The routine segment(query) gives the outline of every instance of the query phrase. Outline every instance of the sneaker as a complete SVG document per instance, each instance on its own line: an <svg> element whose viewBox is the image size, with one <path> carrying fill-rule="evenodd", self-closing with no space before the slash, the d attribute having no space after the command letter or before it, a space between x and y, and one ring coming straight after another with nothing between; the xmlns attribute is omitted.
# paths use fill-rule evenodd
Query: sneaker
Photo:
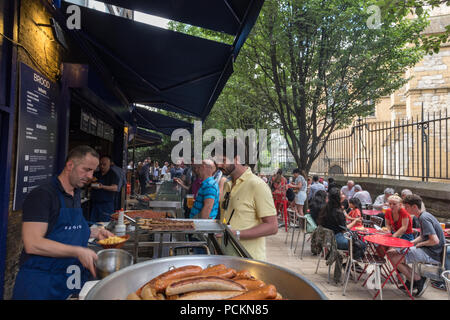
<svg viewBox="0 0 450 320"><path fill-rule="evenodd" d="M427 278L425 277L421 277L421 279L417 281L414 281L414 284L417 289L417 293L414 295L417 297L421 297L425 290L426 290L428 283Z"/></svg>
<svg viewBox="0 0 450 320"><path fill-rule="evenodd" d="M410 289L410 283L407 279L405 282L406 287L402 285L399 287L401 290L406 291L406 290L407 287L409 291ZM414 287L414 284L413 285Z"/></svg>
<svg viewBox="0 0 450 320"><path fill-rule="evenodd" d="M445 291L446 289L445 283L441 281L430 281L432 287L436 289Z"/></svg>

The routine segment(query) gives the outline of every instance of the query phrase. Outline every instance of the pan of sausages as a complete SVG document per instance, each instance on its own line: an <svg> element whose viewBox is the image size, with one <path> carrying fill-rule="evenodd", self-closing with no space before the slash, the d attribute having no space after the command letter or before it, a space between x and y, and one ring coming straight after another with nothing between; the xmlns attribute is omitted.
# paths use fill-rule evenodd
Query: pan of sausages
<svg viewBox="0 0 450 320"><path fill-rule="evenodd" d="M194 265L189 265L182 267L172 269L154 278L136 291L127 296L127 300L224 300L228 299L233 300L267 300L282 299L282 296L277 291L275 286L254 278L248 270L237 271L232 268L228 268L223 264L219 264L205 268Z"/></svg>
<svg viewBox="0 0 450 320"><path fill-rule="evenodd" d="M179 256L150 260L133 265L118 271L101 280L91 289L86 297L87 300L211 300L279 300L283 299L306 300L319 300L326 299L325 295L311 282L302 276L288 269L261 261L231 256L207 255L192 255L188 256Z"/></svg>

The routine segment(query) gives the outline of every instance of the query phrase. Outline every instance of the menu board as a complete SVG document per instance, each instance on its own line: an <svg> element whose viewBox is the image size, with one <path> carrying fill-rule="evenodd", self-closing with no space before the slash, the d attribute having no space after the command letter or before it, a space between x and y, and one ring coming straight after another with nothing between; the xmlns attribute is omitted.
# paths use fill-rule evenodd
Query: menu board
<svg viewBox="0 0 450 320"><path fill-rule="evenodd" d="M44 183L56 173L57 129L57 114L55 104L58 93L56 85L44 76L22 63L20 67L19 110L16 180L13 207L14 210L21 210L24 199L29 192L40 185Z"/></svg>
<svg viewBox="0 0 450 320"><path fill-rule="evenodd" d="M104 126L104 139L113 142L114 140L114 129L109 125L105 123Z"/></svg>
<svg viewBox="0 0 450 320"><path fill-rule="evenodd" d="M95 117L91 116L90 118L89 127L89 133L93 135L97 135L97 119Z"/></svg>
<svg viewBox="0 0 450 320"><path fill-rule="evenodd" d="M96 135L101 138L105 137L104 136L104 122L102 120L98 120L97 123L97 131Z"/></svg>
<svg viewBox="0 0 450 320"><path fill-rule="evenodd" d="M81 130L85 132L89 132L90 119L90 115L86 112L85 111L81 111L80 128Z"/></svg>

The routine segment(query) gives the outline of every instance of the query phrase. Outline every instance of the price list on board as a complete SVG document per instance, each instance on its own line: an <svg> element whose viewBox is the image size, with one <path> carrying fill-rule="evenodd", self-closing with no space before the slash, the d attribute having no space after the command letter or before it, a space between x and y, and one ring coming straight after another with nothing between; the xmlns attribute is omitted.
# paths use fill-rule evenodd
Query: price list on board
<svg viewBox="0 0 450 320"><path fill-rule="evenodd" d="M14 201L14 210L21 210L23 202L26 196L30 191L49 180L56 173L57 129L57 113L55 103L58 92L56 85L47 78L26 65L22 63L20 68L19 111L16 181Z"/></svg>

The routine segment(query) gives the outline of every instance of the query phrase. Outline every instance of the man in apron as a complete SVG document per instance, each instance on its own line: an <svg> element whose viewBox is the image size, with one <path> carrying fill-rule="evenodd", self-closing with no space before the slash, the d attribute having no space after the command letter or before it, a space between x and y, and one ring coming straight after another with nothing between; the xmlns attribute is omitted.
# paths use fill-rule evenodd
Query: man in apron
<svg viewBox="0 0 450 320"><path fill-rule="evenodd" d="M98 258L95 252L87 248L87 244L90 237L101 239L114 235L105 229L98 229L91 231L82 213L80 191L91 179L99 161L97 152L88 146L79 146L69 152L63 172L57 177L53 177L50 182L32 190L23 203L23 217L22 236L24 244L24 250L21 257L20 268L14 287L13 299L29 300L34 299L51 300L66 299L72 294L77 294L89 277L89 271L95 277L94 261Z"/></svg>
<svg viewBox="0 0 450 320"><path fill-rule="evenodd" d="M106 222L110 221L110 217L114 212L115 197L117 193L120 178L111 168L111 159L107 156L102 156L100 159L99 166L100 170L93 175L97 178L97 183L92 185L91 198L91 212L90 219L95 222Z"/></svg>

